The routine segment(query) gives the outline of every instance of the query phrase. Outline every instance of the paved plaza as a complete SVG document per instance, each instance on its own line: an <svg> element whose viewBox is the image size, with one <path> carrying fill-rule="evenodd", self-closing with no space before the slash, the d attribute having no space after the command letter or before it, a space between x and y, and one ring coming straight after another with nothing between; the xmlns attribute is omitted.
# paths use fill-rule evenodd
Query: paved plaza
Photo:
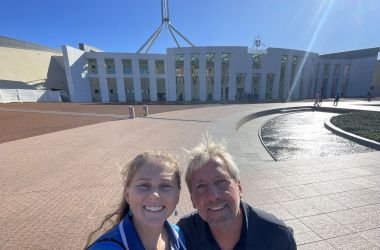
<svg viewBox="0 0 380 250"><path fill-rule="evenodd" d="M273 213L293 227L298 249L380 249L380 151L376 152L277 162L272 159L261 144L257 131L269 117L261 117L244 124L238 123L245 117L258 112L279 108L287 109L312 106L311 102L231 105L219 105L160 113L134 119L118 119L7 142L0 144L0 249L83 249L89 232L95 229L104 216L115 209L121 198L122 185L119 170L130 158L145 150L164 150L176 155L182 166L186 167L186 156L183 149L189 149L199 143L201 136L207 132L217 139L225 140L241 171L243 200L257 207ZM380 111L380 102L341 101L338 108L353 108ZM174 222L182 215L193 210L187 189L184 184L178 208L179 215L170 219ZM332 107L332 102L323 102L324 106Z"/></svg>

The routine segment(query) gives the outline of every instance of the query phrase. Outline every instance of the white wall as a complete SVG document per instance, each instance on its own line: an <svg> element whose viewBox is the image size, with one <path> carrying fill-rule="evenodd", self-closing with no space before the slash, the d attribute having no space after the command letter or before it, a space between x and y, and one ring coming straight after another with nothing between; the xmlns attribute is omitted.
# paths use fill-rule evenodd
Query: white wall
<svg viewBox="0 0 380 250"><path fill-rule="evenodd" d="M91 94L89 85L89 81L86 75L84 75L84 69L88 60L83 56L85 52L68 46L62 46L62 50L64 58L64 63L66 72L66 76L69 90L70 100L73 102L92 102Z"/></svg>
<svg viewBox="0 0 380 250"><path fill-rule="evenodd" d="M211 53L215 54L214 67L214 90L213 97L216 101L221 100L220 92L221 86L221 53L230 53L229 84L229 100L234 100L236 95L236 78L238 74L245 75L244 92L249 93L251 89L253 75L257 73L261 74L259 99L265 99L267 73L275 74L272 91L272 99L279 99L279 87L281 64L281 57L285 54L288 58L284 86L284 98L288 98L291 91L291 80L292 60L293 56L298 56L298 65L295 77L297 79L294 89L293 99L304 98L312 98L315 90L320 91L322 85L324 64L329 63L330 67L327 89L327 97L330 97L333 82L335 65L340 63L339 83L338 91L344 80L343 75L345 65L350 64L349 84L345 96L364 96L373 81L376 61L374 57L351 60L347 59L334 59L320 58L318 54L296 50L276 48L268 48L262 56L262 69L252 69L252 56L247 47L239 46L188 47L182 48L168 48L166 54L109 53L105 52L85 52L63 45L63 51L67 78L71 97L73 102L92 102L88 77L99 77L102 102L109 102L107 78L116 78L119 102L125 102L124 78L133 78L134 85L135 101L142 101L140 78L149 78L150 87L150 97L152 101L157 101L157 78L165 78L166 96L166 101L176 101L176 80L175 61L176 55L184 55L184 100L190 101L192 96L190 63L191 55L199 54L199 95L200 101L206 101L206 54ZM85 74L85 67L89 58L97 59L98 74ZM114 59L116 74L106 74L104 59ZM122 69L122 59L131 59L133 74L123 74ZM155 75L155 60L164 60L165 66L165 75ZM148 60L149 74L140 76L139 67L139 60ZM316 70L318 62L320 66L318 76ZM315 79L318 78L317 88L315 86ZM303 89L301 89L301 79L303 79Z"/></svg>

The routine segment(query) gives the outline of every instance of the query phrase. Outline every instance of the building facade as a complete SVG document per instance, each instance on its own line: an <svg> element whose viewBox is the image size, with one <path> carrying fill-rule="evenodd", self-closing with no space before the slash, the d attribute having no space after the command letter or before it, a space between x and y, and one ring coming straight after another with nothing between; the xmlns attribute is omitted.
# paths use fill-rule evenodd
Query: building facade
<svg viewBox="0 0 380 250"><path fill-rule="evenodd" d="M248 47L228 46L168 48L166 54L109 53L105 52L85 51L63 45L62 49L70 98L72 102L112 102L177 101L196 102L219 101L254 101L297 100L314 97L315 92L320 91L324 97L333 97L337 92L346 97L354 97L365 96L368 90L373 86L375 95L380 89L379 77L380 65L379 48L368 49L324 55L304 51L276 48L269 48L264 51L255 51L249 52Z"/></svg>

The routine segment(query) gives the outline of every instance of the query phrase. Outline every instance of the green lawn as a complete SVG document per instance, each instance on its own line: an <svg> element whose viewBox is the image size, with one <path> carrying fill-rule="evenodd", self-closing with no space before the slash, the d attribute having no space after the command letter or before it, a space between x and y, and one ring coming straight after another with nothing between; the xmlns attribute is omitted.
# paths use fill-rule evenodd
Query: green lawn
<svg viewBox="0 0 380 250"><path fill-rule="evenodd" d="M331 119L331 123L345 131L358 135L362 137L370 139L375 141L380 142L380 112L363 111L365 112L355 112L347 113L336 116Z"/></svg>

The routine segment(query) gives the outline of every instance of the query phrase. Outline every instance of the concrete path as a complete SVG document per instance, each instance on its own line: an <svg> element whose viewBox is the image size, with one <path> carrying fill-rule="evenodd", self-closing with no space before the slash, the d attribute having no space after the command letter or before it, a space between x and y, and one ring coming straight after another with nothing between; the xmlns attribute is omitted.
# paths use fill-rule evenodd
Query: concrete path
<svg viewBox="0 0 380 250"><path fill-rule="evenodd" d="M186 157L182 148L191 148L198 143L202 134L209 132L217 139L224 139L239 165L241 172L244 200L256 206L276 214L294 228L296 240L300 249L380 249L380 171L379 162L380 152L305 160L274 162L262 146L257 136L257 131L246 131L243 126L236 131L238 121L249 114L270 109L311 105L310 103L232 105L168 112L131 120L120 120L87 126L0 144L0 249L81 249L85 243L88 233L94 229L105 215L113 210L121 197L122 185L118 170L132 157L143 150L156 149L165 150L177 155L182 167L186 166ZM184 184L178 209L180 216L192 210L187 189ZM366 106L366 102L340 102L338 107L352 107L380 111L380 103L371 102L372 106ZM266 118L255 119L258 129ZM324 102L324 105L332 107L332 103Z"/></svg>

